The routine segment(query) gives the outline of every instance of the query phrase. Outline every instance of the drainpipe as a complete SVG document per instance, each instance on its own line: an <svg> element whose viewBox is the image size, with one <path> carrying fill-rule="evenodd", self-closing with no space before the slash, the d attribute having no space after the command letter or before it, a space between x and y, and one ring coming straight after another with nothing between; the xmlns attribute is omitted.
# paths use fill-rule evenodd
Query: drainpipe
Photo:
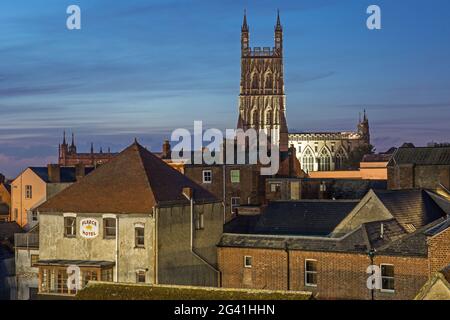
<svg viewBox="0 0 450 320"><path fill-rule="evenodd" d="M190 250L191 254L201 261L211 269L217 274L218 286L220 283L220 271L218 270L211 264L195 252L194 247L194 206L193 189L190 189L192 193L188 194L184 193L185 196L189 199L190 203Z"/></svg>
<svg viewBox="0 0 450 320"><path fill-rule="evenodd" d="M115 270L116 276L115 274L116 282L119 282L119 218L117 214L116 216L116 232L115 251L115 260L116 266Z"/></svg>
<svg viewBox="0 0 450 320"><path fill-rule="evenodd" d="M290 255L288 247L288 243L286 241L285 245L285 249L287 257L287 289L289 292L290 288Z"/></svg>
<svg viewBox="0 0 450 320"><path fill-rule="evenodd" d="M372 249L368 252L368 255L371 261L371 266L375 265L374 264L374 261L375 251L376 250ZM371 290L371 299L372 301L375 300L374 297L374 291L375 291L373 287ZM374 271L372 271L372 276L374 273Z"/></svg>
<svg viewBox="0 0 450 320"><path fill-rule="evenodd" d="M226 221L226 187L226 166L224 163L223 168L223 205L224 209L223 214L224 224Z"/></svg>

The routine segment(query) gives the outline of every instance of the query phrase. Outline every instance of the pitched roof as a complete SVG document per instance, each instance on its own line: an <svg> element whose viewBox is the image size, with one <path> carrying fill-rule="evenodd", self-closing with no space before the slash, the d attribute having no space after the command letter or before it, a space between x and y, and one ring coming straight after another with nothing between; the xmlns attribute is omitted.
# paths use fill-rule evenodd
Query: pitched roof
<svg viewBox="0 0 450 320"><path fill-rule="evenodd" d="M60 167L60 182L63 183L72 183L77 181L76 176L76 168L74 167ZM31 170L42 179L45 183L50 183L50 181L48 173L48 168L46 167L30 167L29 169ZM86 167L85 170L85 174L88 174L94 170L94 168L90 167Z"/></svg>
<svg viewBox="0 0 450 320"><path fill-rule="evenodd" d="M9 215L9 209L10 209L8 205L9 204L4 203L0 203L0 215Z"/></svg>
<svg viewBox="0 0 450 320"><path fill-rule="evenodd" d="M212 202L218 201L211 193L168 165L162 160L135 142L111 160L97 169L91 174L54 196L37 209L41 212L59 212L63 211L70 212L95 213L150 213L155 205L159 205L170 202L185 203L189 202L182 194L183 187L191 187L193 191L195 201Z"/></svg>
<svg viewBox="0 0 450 320"><path fill-rule="evenodd" d="M450 147L422 147L408 148L400 147L394 154L388 165L414 164L419 165L450 165Z"/></svg>
<svg viewBox="0 0 450 320"><path fill-rule="evenodd" d="M26 232L15 222L0 222L0 241L6 239L11 239L13 238L15 233L21 233Z"/></svg>
<svg viewBox="0 0 450 320"><path fill-rule="evenodd" d="M311 235L322 236L330 234L333 230L357 204L358 201L318 200L302 200L300 201L280 201L270 202L261 215L251 217L243 216L239 216L224 226L225 231L231 233L236 233L247 232L253 234L278 235Z"/></svg>
<svg viewBox="0 0 450 320"><path fill-rule="evenodd" d="M374 192L386 208L400 225L407 231L412 229L413 231L431 223L432 222L438 219L446 216L446 212L441 208L425 190L374 190Z"/></svg>

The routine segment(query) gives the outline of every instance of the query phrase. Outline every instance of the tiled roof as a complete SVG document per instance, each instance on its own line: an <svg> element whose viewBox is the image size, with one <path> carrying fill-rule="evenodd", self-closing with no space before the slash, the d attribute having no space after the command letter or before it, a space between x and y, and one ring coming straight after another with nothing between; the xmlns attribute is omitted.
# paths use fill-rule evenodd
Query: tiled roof
<svg viewBox="0 0 450 320"><path fill-rule="evenodd" d="M401 190L389 191L373 190L379 199L400 225L407 231L413 227L414 229L418 229L438 219L446 216L446 212L437 204L425 190Z"/></svg>
<svg viewBox="0 0 450 320"><path fill-rule="evenodd" d="M392 166L397 165L405 164L428 165L450 165L450 147L427 147L405 148L401 147L394 154L388 165Z"/></svg>
<svg viewBox="0 0 450 320"><path fill-rule="evenodd" d="M76 176L76 168L74 167L60 167L60 182L63 183L72 183L77 181ZM50 183L50 181L48 173L48 168L46 167L30 167L31 170L42 179L45 183ZM85 169L85 173L86 175L93 171L95 169L91 167L86 167Z"/></svg>
<svg viewBox="0 0 450 320"><path fill-rule="evenodd" d="M110 161L98 168L91 174L54 196L37 209L42 212L62 212L103 213L150 213L156 204L162 205L173 202L189 203L186 197L182 195L182 188L191 187L194 191L194 201L213 202L219 201L211 193L168 165L162 160L135 142Z"/></svg>

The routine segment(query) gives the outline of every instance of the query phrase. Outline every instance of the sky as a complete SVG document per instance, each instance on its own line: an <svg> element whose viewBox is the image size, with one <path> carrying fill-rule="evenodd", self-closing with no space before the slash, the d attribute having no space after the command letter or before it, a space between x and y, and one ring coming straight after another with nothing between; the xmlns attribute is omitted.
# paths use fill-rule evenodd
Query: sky
<svg viewBox="0 0 450 320"><path fill-rule="evenodd" d="M379 152L408 141L420 146L432 141L450 142L450 0L395 0L246 0L135 0L119 1L97 0L1 0L0 5L0 171L12 178L28 166L55 163L63 132L74 133L79 151L88 151L91 141L97 149L120 151L136 138L151 150L160 151L162 142L177 128L192 129L194 120L202 120L204 128L232 128L236 127L240 73L240 33L243 11L247 10L251 46L273 46L273 31L278 7L284 29L284 61L287 120L290 131L355 131L360 111L366 108L370 122L372 142ZM370 30L366 27L367 7L373 3L381 8L382 30ZM81 8L81 30L66 29L67 7L74 4Z"/></svg>

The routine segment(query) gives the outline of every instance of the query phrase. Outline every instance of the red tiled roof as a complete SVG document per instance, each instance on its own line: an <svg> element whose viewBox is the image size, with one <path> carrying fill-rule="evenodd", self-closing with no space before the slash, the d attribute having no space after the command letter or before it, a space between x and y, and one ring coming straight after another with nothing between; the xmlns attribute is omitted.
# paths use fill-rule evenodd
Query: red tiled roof
<svg viewBox="0 0 450 320"><path fill-rule="evenodd" d="M183 187L191 187L194 191L194 201L199 202L214 202L219 201L209 192L170 166L140 145L135 142L110 161L97 169L89 175L61 192L37 208L41 212L65 212L88 213L150 213L155 205L174 202L189 202L182 194Z"/></svg>

